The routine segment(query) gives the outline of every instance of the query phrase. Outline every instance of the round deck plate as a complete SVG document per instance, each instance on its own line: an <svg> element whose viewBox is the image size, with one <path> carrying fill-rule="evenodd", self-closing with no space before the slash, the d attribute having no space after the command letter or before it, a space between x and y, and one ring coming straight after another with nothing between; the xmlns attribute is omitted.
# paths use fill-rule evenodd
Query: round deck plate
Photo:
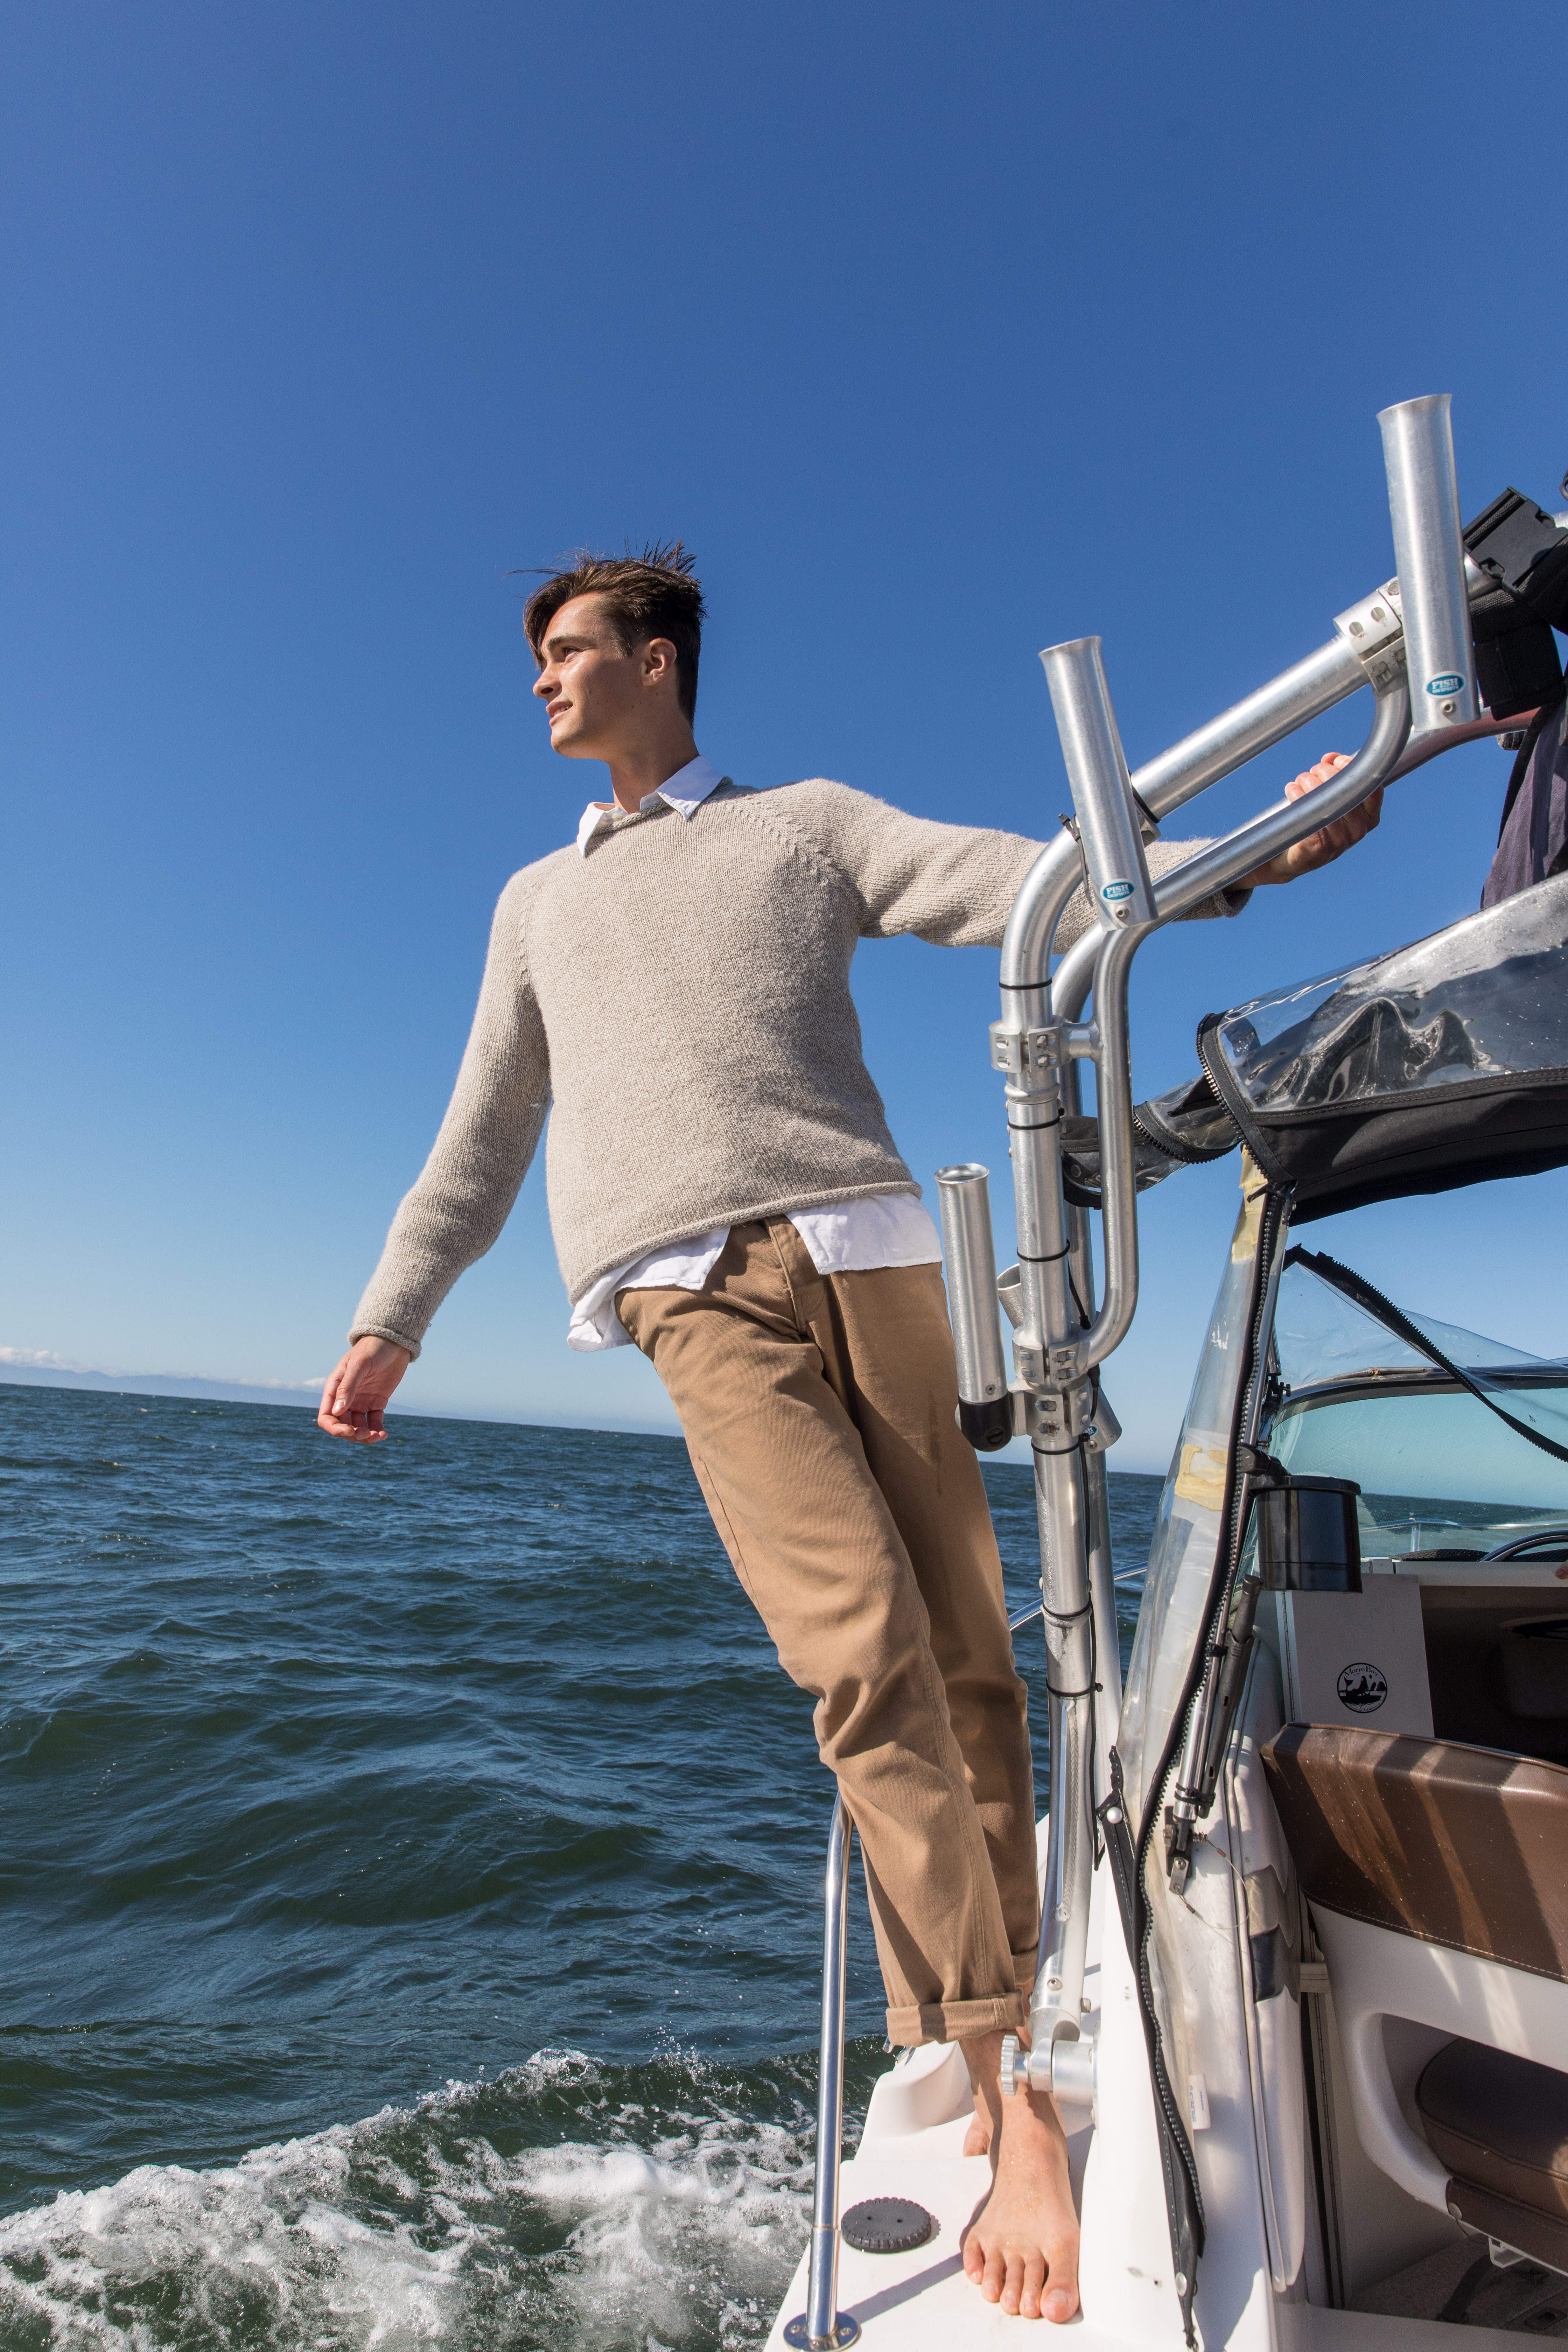
<svg viewBox="0 0 1568 2352"><path fill-rule="evenodd" d="M812 2338L808 2334L806 2315L803 2314L786 2323L783 2332L785 2343L792 2347L792 2352L811 2352L826 2340ZM846 2352L846 2348L857 2342L861 2333L858 2322L849 2314L837 2314L833 2337L825 2341L832 2347L832 2352Z"/></svg>
<svg viewBox="0 0 1568 2352"><path fill-rule="evenodd" d="M866 2200L851 2207L843 2216L840 2226L845 2242L861 2252L897 2253L913 2250L928 2242L935 2231L934 2217L918 2202L901 2198L887 2197Z"/></svg>

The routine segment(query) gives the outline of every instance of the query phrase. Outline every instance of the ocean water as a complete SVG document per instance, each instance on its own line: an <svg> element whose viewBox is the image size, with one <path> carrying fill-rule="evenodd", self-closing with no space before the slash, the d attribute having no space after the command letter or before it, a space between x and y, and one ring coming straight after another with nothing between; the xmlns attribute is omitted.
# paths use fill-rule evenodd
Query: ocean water
<svg viewBox="0 0 1568 2352"><path fill-rule="evenodd" d="M821 1874L832 1791L810 1741L810 1702L784 1680L714 1537L678 1441L400 1416L384 1449L334 1447L300 1410L0 1386L0 2350L397 2352L417 2346L650 2352L760 2343L806 2233L812 2159ZM858 1882L852 1898L849 2102L860 2105L883 2064L879 1985ZM1027 1468L986 1465L1011 1594L1022 1607L1038 1579ZM1119 1569L1142 1567L1159 1482L1111 1477ZM1019 1643L1044 1724L1042 1652L1034 1628Z"/></svg>

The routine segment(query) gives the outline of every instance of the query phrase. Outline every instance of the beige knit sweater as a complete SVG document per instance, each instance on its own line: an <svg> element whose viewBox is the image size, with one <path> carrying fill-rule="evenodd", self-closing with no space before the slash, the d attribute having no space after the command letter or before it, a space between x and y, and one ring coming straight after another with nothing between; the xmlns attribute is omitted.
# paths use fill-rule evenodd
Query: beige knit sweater
<svg viewBox="0 0 1568 2352"><path fill-rule="evenodd" d="M350 1336L380 1335L416 1353L430 1318L459 1275L493 1244L506 1221L552 1104L547 1150L548 1199L561 1270L574 1303L601 1274L664 1244L720 1226L837 1201L920 1189L896 1149L864 1057L848 972L858 940L908 932L947 945L999 944L1015 896L1042 845L1017 835L918 819L837 782L816 780L756 792L724 782L688 818L661 803L634 815L618 812L582 853L566 846L514 875L500 898L476 1017L449 1107L424 1171L400 1205ZM1081 891L1067 910L1058 943L1067 946L1092 919ZM1201 844L1152 845L1151 871L1166 872ZM1238 900L1213 899L1198 914L1231 912Z"/></svg>

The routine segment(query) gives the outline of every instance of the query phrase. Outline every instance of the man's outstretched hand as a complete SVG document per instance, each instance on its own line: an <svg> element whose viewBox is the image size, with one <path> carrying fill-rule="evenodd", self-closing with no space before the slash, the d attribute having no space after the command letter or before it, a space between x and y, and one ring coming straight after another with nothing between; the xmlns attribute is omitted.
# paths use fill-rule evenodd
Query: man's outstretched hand
<svg viewBox="0 0 1568 2352"><path fill-rule="evenodd" d="M363 1444L377 1444L384 1439L384 1410L412 1360L410 1353L395 1344L374 1336L358 1339L325 1381L317 1424L330 1434Z"/></svg>
<svg viewBox="0 0 1568 2352"><path fill-rule="evenodd" d="M1244 877L1237 887L1247 888L1289 882L1332 862L1378 825L1383 795L1381 786L1355 808ZM1331 779L1350 763L1349 755L1331 753L1286 785L1286 796L1294 801Z"/></svg>

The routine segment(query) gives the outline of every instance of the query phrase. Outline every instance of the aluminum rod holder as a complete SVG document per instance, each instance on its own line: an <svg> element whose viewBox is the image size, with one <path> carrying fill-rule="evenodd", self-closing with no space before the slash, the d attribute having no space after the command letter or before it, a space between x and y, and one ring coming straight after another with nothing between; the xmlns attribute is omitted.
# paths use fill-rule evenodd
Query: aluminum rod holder
<svg viewBox="0 0 1568 2352"><path fill-rule="evenodd" d="M1008 1443L1013 1435L1012 1412L1002 1342L986 1167L975 1162L941 1168L936 1173L958 1376L960 1427L979 1451L993 1451Z"/></svg>
<svg viewBox="0 0 1568 2352"><path fill-rule="evenodd" d="M1077 817L1092 902L1100 923L1108 929L1139 928L1155 920L1154 900L1142 846L1141 827L1103 667L1100 638L1093 635L1047 648L1039 655L1048 683Z"/></svg>
<svg viewBox="0 0 1568 2352"><path fill-rule="evenodd" d="M1451 427L1449 394L1434 394L1402 403L1380 412L1412 709L1411 731L1417 736L1468 723L1476 716L1474 658Z"/></svg>
<svg viewBox="0 0 1568 2352"><path fill-rule="evenodd" d="M807 2311L786 2323L783 2334L793 2352L842 2352L861 2335L858 2321L837 2309L839 2243L838 2197L842 2151L848 1855L851 1822L841 1795L836 1802L830 1833L825 1895L816 2162L808 2269Z"/></svg>

